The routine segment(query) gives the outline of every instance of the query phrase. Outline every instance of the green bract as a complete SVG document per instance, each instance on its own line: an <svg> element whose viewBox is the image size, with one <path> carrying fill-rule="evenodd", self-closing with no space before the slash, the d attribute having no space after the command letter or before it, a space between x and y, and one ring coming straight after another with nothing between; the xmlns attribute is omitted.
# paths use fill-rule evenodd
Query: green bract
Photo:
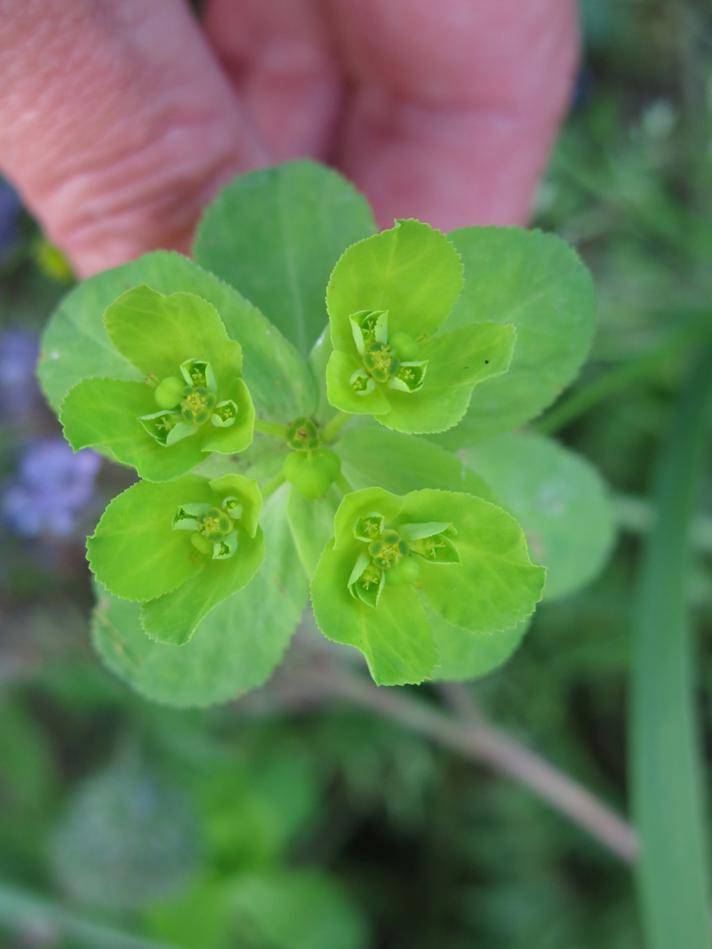
<svg viewBox="0 0 712 949"><path fill-rule="evenodd" d="M530 561L523 532L516 520L496 505L471 495L429 489L412 492L401 497L375 487L351 493L343 499L334 519L334 537L321 556L312 584L312 600L317 623L328 638L355 646L365 655L374 679L381 684L419 683L431 675L439 662L430 616L431 611L447 623L474 633L495 635L530 615L541 595L545 571Z"/></svg>
<svg viewBox="0 0 712 949"><path fill-rule="evenodd" d="M109 504L87 544L89 563L98 580L113 594L123 599L142 602L141 621L147 634L158 641L179 645L188 641L199 622L210 610L249 582L259 567L264 553L262 533L258 523L262 499L257 483L234 473L212 480L190 475L165 484L139 482L120 494Z"/></svg>
<svg viewBox="0 0 712 949"><path fill-rule="evenodd" d="M326 292L333 350L326 371L329 402L346 413L374 415L385 426L404 432L421 433L441 432L455 425L466 412L474 386L507 370L514 348L515 332L513 326L475 323L447 332L440 332L463 288L463 265L453 244L442 233L418 221L399 221L394 228L363 240L346 250L333 270Z"/></svg>
<svg viewBox="0 0 712 949"><path fill-rule="evenodd" d="M186 292L164 295L142 285L123 294L104 312L103 323L114 348L136 369L137 381L93 377L78 383L68 393L59 412L67 439L75 450L90 446L99 448L115 460L135 467L141 476L156 482L176 477L198 465L208 452L235 453L244 450L252 440L255 413L250 395L242 377L242 351L239 343L229 337L217 311L208 301Z"/></svg>

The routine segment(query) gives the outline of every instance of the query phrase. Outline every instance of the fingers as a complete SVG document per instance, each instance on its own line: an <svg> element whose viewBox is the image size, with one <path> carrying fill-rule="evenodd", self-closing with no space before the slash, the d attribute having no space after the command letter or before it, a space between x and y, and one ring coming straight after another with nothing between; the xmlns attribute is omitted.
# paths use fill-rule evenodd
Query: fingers
<svg viewBox="0 0 712 949"><path fill-rule="evenodd" d="M567 101L577 54L577 27L573 0L437 0L330 0L331 19L354 90L338 156L339 164L371 198L381 223L389 226L394 217L417 216L445 229L465 225L522 223L527 219L534 191Z"/></svg>
<svg viewBox="0 0 712 949"><path fill-rule="evenodd" d="M152 247L185 247L201 209L223 181L266 160L268 154L240 109L237 100L182 0L0 0L0 75L4 76L0 102L0 168L16 183L54 241L67 250L82 275L125 261Z"/></svg>
<svg viewBox="0 0 712 949"><path fill-rule="evenodd" d="M212 0L207 8L204 24L207 34L240 96L246 113L277 161L303 156L325 158L329 150L342 97L342 77L326 23L315 0L291 0L275 3L268 0Z"/></svg>

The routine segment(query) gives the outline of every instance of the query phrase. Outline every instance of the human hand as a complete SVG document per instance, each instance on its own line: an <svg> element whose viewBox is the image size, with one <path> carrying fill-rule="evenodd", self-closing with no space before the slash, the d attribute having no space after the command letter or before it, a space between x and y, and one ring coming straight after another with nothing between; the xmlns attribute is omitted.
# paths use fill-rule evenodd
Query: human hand
<svg viewBox="0 0 712 949"><path fill-rule="evenodd" d="M212 0L208 1L203 31L180 0L0 0L0 169L17 185L53 240L67 252L82 276L120 263L158 246L187 250L199 212L220 186L237 173L274 162L307 155L336 165L367 194L382 226L396 218L416 216L444 229L476 223L523 223L569 94L577 49L575 0Z"/></svg>

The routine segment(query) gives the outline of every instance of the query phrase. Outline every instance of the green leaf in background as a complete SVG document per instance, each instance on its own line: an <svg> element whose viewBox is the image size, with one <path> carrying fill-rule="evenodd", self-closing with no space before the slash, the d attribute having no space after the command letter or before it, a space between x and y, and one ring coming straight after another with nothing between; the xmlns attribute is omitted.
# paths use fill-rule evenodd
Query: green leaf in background
<svg viewBox="0 0 712 949"><path fill-rule="evenodd" d="M671 945L709 949L712 945L709 908L710 884L707 830L703 805L701 751L694 705L696 657L693 650L688 601L691 556L689 532L701 488L712 409L712 345L708 344L678 399L669 434L662 442L655 485L657 519L646 544L637 584L630 705L632 804L640 845L637 879L645 944L650 949L670 949Z"/></svg>
<svg viewBox="0 0 712 949"><path fill-rule="evenodd" d="M320 558L312 585L312 601L317 622L327 638L357 647L366 657L373 679L380 684L416 683L430 677L438 662L428 612L434 611L446 622L479 633L496 633L529 616L540 596L545 571L530 562L522 529L509 514L489 502L467 494L428 489L415 491L400 497L374 487L346 495L334 519L334 537Z"/></svg>
<svg viewBox="0 0 712 949"><path fill-rule="evenodd" d="M209 302L216 309L230 336L241 344L244 358L244 377L262 417L285 422L299 414L310 414L315 405L316 390L308 368L293 347L263 315L236 290L180 254L163 251L147 254L132 262L93 276L70 291L53 314L44 333L38 373L43 390L53 408L57 411L68 391L82 379L93 377L141 381L142 375L114 349L102 321L102 316L107 307L128 289L144 284L159 292L169 294L182 291L194 294Z"/></svg>
<svg viewBox="0 0 712 949"><path fill-rule="evenodd" d="M333 351L327 362L326 376L328 400L341 411L375 416L380 423L398 431L416 433L440 432L456 424L466 412L474 386L508 369L513 350L515 333L511 326L475 324L435 335L449 315L463 285L462 263L452 243L440 232L423 223L410 219L348 248L334 268L326 291Z"/></svg>
<svg viewBox="0 0 712 949"><path fill-rule="evenodd" d="M613 511L600 475L586 460L545 437L530 433L508 433L460 452L465 462L490 485L498 502L518 518L524 528L532 555L548 569L543 599L553 599L573 592L592 580L603 567L611 550L615 533Z"/></svg>
<svg viewBox="0 0 712 949"><path fill-rule="evenodd" d="M513 324L517 332L516 346L509 370L505 375L489 380L476 390L467 415L457 429L441 437L444 444L460 447L513 428L540 414L577 375L590 347L595 325L595 292L589 273L571 248L554 235L513 228L471 228L454 231L449 236L463 259L465 270L465 286L445 329L450 330L474 322Z"/></svg>
<svg viewBox="0 0 712 949"><path fill-rule="evenodd" d="M182 949L233 949L237 946L253 949L363 949L370 944L364 919L338 880L316 869L304 867L296 869L276 868L258 873L239 874L219 880L210 878L200 881L174 901L152 909L148 918L152 935Z"/></svg>
<svg viewBox="0 0 712 949"><path fill-rule="evenodd" d="M178 707L203 706L225 702L263 684L280 661L305 608L307 600L307 579L298 561L286 516L288 488L283 487L265 502L261 522L265 538L265 558L261 569L248 586L217 606L201 623L191 641L179 648L150 640L141 627L140 605L113 598L99 588L93 623L93 639L95 647L110 669L140 693L155 702Z"/></svg>
<svg viewBox="0 0 712 949"><path fill-rule="evenodd" d="M324 293L330 271L345 248L372 233L375 227L370 209L364 198L339 174L316 163L299 161L254 172L239 178L220 193L205 213L198 227L194 250L197 262L240 289L274 323L305 358L326 324Z"/></svg>
<svg viewBox="0 0 712 949"><path fill-rule="evenodd" d="M523 621L510 629L489 633L477 634L449 624L431 610L430 618L439 659L435 670L430 677L434 681L464 681L479 678L493 671L507 661L519 647L529 625L529 620Z"/></svg>
<svg viewBox="0 0 712 949"><path fill-rule="evenodd" d="M358 490L376 485L396 494L403 494L423 488L439 488L451 491L461 491L494 501L495 497L487 484L454 454L423 438L393 432L376 425L363 425L346 430L339 439L338 447L343 473L349 483Z"/></svg>
<svg viewBox="0 0 712 949"><path fill-rule="evenodd" d="M181 792L131 755L122 756L106 770L87 779L75 790L52 841L51 860L60 886L81 904L116 910L135 909L171 896L183 889L197 868L199 843L196 819Z"/></svg>

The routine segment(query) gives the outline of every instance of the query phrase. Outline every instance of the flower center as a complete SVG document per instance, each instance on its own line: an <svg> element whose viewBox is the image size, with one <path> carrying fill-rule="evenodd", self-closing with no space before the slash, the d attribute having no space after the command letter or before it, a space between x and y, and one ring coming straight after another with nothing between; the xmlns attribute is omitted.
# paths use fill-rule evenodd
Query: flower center
<svg viewBox="0 0 712 949"><path fill-rule="evenodd" d="M398 371L399 360L388 344L379 342L371 342L366 345L363 357L364 366L376 382L386 383Z"/></svg>
<svg viewBox="0 0 712 949"><path fill-rule="evenodd" d="M402 557L408 553L408 547L396 530L387 530L368 545L368 553L374 564L381 569L388 569L397 563Z"/></svg>
<svg viewBox="0 0 712 949"><path fill-rule="evenodd" d="M352 373L349 382L355 393L364 396L373 392L377 384L384 385L391 389L407 393L415 392L422 388L427 367L427 360L417 360L419 345L404 332L397 332L391 336L388 327L388 313L384 311L361 311L349 317L355 345L363 366Z"/></svg>
<svg viewBox="0 0 712 949"><path fill-rule="evenodd" d="M201 424L207 420L216 403L216 398L213 392L205 387L186 387L180 403L180 414L184 421L196 424Z"/></svg>

